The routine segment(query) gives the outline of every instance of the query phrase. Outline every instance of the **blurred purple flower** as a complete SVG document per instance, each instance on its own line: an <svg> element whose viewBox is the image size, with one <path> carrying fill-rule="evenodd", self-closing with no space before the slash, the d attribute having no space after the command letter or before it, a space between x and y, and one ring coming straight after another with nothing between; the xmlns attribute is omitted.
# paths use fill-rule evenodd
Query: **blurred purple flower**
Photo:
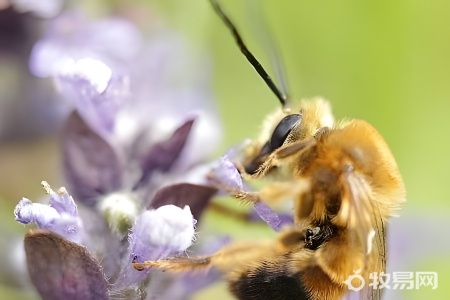
<svg viewBox="0 0 450 300"><path fill-rule="evenodd" d="M425 213L409 211L402 212L400 218L394 218L389 222L386 241L387 245L387 273L392 274L395 272L438 272L439 282L440 287L442 279L448 277L448 271L444 273L443 271L448 270L448 264L440 262L447 258L450 251L450 240L447 235L443 233L442 229L448 228L450 224L447 215L445 211L434 211L431 209ZM383 299L409 299L410 291L403 289L394 289L386 289ZM442 266L439 270L427 268L422 269L430 260L434 260L439 262L439 263L433 267Z"/></svg>
<svg viewBox="0 0 450 300"><path fill-rule="evenodd" d="M63 121L67 112L67 106L60 101L56 101L55 93L50 85L31 75L27 68L29 55L33 45L37 39L41 22L37 19L28 14L20 14L6 3L2 3L8 5L7 9L0 9L0 87L2 93L0 104L0 138L1 142L31 138L35 139L53 132Z"/></svg>
<svg viewBox="0 0 450 300"><path fill-rule="evenodd" d="M137 200L137 207L148 206L159 187L169 183L185 182L186 177L197 173L195 167L212 152L220 137L220 129L211 102L211 97L204 73L197 76L190 72L179 72L178 66L187 66L183 59L188 60L184 46L174 34L166 32L154 34L149 44L145 44L138 31L130 24L123 20L111 19L95 22L86 21L80 15L66 14L50 23L48 33L34 46L29 66L36 75L54 77L63 96L71 101L76 109L69 117L62 135L64 170L70 190L77 200L89 206L96 206L104 210L109 210L108 201L117 204L129 196ZM205 183L204 173L190 178L191 183ZM192 186L191 190L199 191L198 186Z"/></svg>
<svg viewBox="0 0 450 300"><path fill-rule="evenodd" d="M153 271L138 272L131 267L132 260L160 259L185 251L191 244L195 235L194 226L201 216L209 200L218 190L209 184L206 175L211 169L205 163L220 139L220 128L213 107L204 64L195 66L180 38L166 31L155 33L147 44L135 28L124 20L114 19L92 22L73 14L65 14L50 23L47 33L33 48L29 66L35 75L53 78L61 95L73 105L74 111L69 115L62 133L62 148L63 170L68 188L75 201L62 189L57 194L46 185L50 198L49 206L22 199L15 209L16 220L24 224L35 223L42 230L28 235L25 241L29 270L34 284L44 298L69 297L70 291L58 286L58 281L49 275L42 278L31 275L53 269L60 274L66 274L70 264L86 264L85 270L91 270L95 280L101 286L100 295L93 294L90 281L80 280L83 275L82 270L72 276L71 284L78 285L71 298L98 299L110 297L145 298L145 294L154 292L146 288ZM73 260L59 266L36 263L31 257L56 252L73 256ZM57 250L50 248L56 243Z"/></svg>
<svg viewBox="0 0 450 300"><path fill-rule="evenodd" d="M27 0L10 0L12 5L17 12L26 13L30 12L39 17L46 18L51 18L56 16L62 9L62 8L67 0L43 0L39 1Z"/></svg>

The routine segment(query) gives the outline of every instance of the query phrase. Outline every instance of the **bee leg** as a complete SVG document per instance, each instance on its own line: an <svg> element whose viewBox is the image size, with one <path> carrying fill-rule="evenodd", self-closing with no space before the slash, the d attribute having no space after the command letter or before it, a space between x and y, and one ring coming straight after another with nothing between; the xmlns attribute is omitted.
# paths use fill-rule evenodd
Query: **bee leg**
<svg viewBox="0 0 450 300"><path fill-rule="evenodd" d="M314 134L314 138L317 140L321 140L320 139L331 131L331 128L327 127L322 127L317 130L318 131Z"/></svg>
<svg viewBox="0 0 450 300"><path fill-rule="evenodd" d="M288 200L296 197L296 195L302 194L309 189L311 183L307 180L297 180L289 182L275 182L268 184L258 192L249 192L240 190L222 181L210 174L209 179L214 181L219 188L227 192L231 196L245 203L252 203L263 202L269 205L274 205L277 203L282 203Z"/></svg>
<svg viewBox="0 0 450 300"><path fill-rule="evenodd" d="M204 257L199 257L193 258L185 257L173 258L165 260L151 261L138 262L134 261L132 262L133 266L136 270L141 271L151 268L156 268L173 271L175 272L180 271L198 269L204 269L210 266L211 261L211 257L206 256Z"/></svg>
<svg viewBox="0 0 450 300"><path fill-rule="evenodd" d="M218 188L226 192L231 196L245 203L252 203L263 202L269 205L285 202L285 200L296 198L296 195L302 194L310 188L310 184L309 180L303 179L302 180L298 179L287 182L275 182L268 184L258 192L250 192L242 190L237 187L223 181L212 173L208 174L208 179L214 182ZM244 166L237 162L236 167L243 172L245 172ZM246 173L241 173L243 177L247 176L254 177Z"/></svg>
<svg viewBox="0 0 450 300"><path fill-rule="evenodd" d="M210 173L209 175L208 173L208 179L214 182L215 185L220 189L224 191L233 197L237 199L243 200L246 202L255 203L259 201L260 201L259 196L257 192L250 192L244 191L235 186L232 185L223 181L219 178L217 178L214 174Z"/></svg>
<svg viewBox="0 0 450 300"><path fill-rule="evenodd" d="M157 268L175 272L194 270L207 270L212 267L215 267L223 272L227 272L239 265L248 263L258 257L266 255L275 251L275 245L274 241L268 240L259 240L261 241L243 242L239 242L226 246L212 255L199 257L175 257L163 260L138 262L133 260L133 266L135 269L140 271L151 268Z"/></svg>
<svg viewBox="0 0 450 300"><path fill-rule="evenodd" d="M271 169L278 166L280 162L288 158L292 161L303 161L304 157L306 157L313 151L314 147L317 143L316 139L313 137L304 140L283 146L279 148L270 154L264 162L259 167L254 174L251 175L251 179L256 179L264 177Z"/></svg>
<svg viewBox="0 0 450 300"><path fill-rule="evenodd" d="M234 190L230 190L230 195L235 198L245 203L251 203L264 202L270 206L274 205L275 207L277 203L284 203L289 200L294 198L298 195L303 193L308 190L309 186L309 181L305 180L295 180L297 181L285 182L275 182L268 184L259 191L257 192L250 192Z"/></svg>

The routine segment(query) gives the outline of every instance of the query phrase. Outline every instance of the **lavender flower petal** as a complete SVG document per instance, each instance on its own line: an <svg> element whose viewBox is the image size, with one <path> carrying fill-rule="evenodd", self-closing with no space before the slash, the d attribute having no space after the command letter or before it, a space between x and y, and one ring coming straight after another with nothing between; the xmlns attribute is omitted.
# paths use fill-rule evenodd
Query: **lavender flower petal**
<svg viewBox="0 0 450 300"><path fill-rule="evenodd" d="M113 148L99 135L88 126L80 116L78 112L73 112L69 118L62 137L64 170L66 178L69 184L69 188L77 200L89 205L95 204L99 195L103 195L121 188L122 184L122 170L116 154Z"/></svg>
<svg viewBox="0 0 450 300"><path fill-rule="evenodd" d="M43 181L41 184L46 191L50 196L50 200L49 202L50 206L56 210L59 214L65 213L73 217L78 217L78 210L74 200L68 193L66 189L63 187L60 188L56 194L47 182Z"/></svg>
<svg viewBox="0 0 450 300"><path fill-rule="evenodd" d="M129 95L129 83L127 77L113 74L109 66L98 60L88 57L75 61L71 61L67 63L64 71L56 77L58 81L61 92L67 99L71 100L85 121L96 131L106 136L111 136L115 128L116 115L125 103Z"/></svg>
<svg viewBox="0 0 450 300"><path fill-rule="evenodd" d="M72 198L67 192L65 188L61 188L59 192L55 193L50 187L46 181L41 184L50 196L50 205L46 205L39 203L33 203L29 200L23 197L14 210L15 220L23 224L35 223L39 228L49 230L59 234L71 241L79 243L83 239L82 221L79 217L76 205Z"/></svg>
<svg viewBox="0 0 450 300"><path fill-rule="evenodd" d="M293 223L293 219L288 216L284 215L279 215L272 210L268 205L262 202L259 202L255 203L253 208L260 218L268 224L273 230L278 231L285 225L287 224L291 224Z"/></svg>
<svg viewBox="0 0 450 300"><path fill-rule="evenodd" d="M149 210L145 211L138 217L129 237L130 247L130 258L129 262L125 267L121 275L115 284L114 289L118 289L129 286L142 280L146 277L150 270L142 271L137 271L133 269L131 262L136 261L154 260L163 259L171 255L185 251L190 246L195 237L195 226L196 221L193 217L188 206L186 206L182 209L173 205L164 205L155 210Z"/></svg>
<svg viewBox="0 0 450 300"><path fill-rule="evenodd" d="M143 174L139 184L144 185L146 184L155 170L157 170L165 172L169 170L176 160L182 151L191 130L194 120L189 120L177 129L174 132L170 138L154 145L150 150L142 159L141 166Z"/></svg>
<svg viewBox="0 0 450 300"><path fill-rule="evenodd" d="M239 191L241 191L244 189L242 179L240 174L236 168L227 155L221 157L217 165L213 170L213 174L214 178L222 184L224 184Z"/></svg>
<svg viewBox="0 0 450 300"><path fill-rule="evenodd" d="M261 218L263 220L273 229L278 232L280 228L280 220L277 214L272 211L269 206L261 202L256 202L258 203L255 203L253 208L258 214Z"/></svg>
<svg viewBox="0 0 450 300"><path fill-rule="evenodd" d="M209 186L192 184L190 183L179 183L164 187L158 190L151 201L146 208L157 208L161 206L171 204L182 208L188 205L195 219L199 221L204 210L212 197L218 190Z"/></svg>
<svg viewBox="0 0 450 300"><path fill-rule="evenodd" d="M280 225L281 227L286 226L293 225L294 223L293 215L292 214L282 213L283 214L278 214L278 216L280 220Z"/></svg>
<svg viewBox="0 0 450 300"><path fill-rule="evenodd" d="M94 92L98 94L105 92L111 80L112 76L112 72L111 68L101 61L97 59L90 57L86 57L78 60L69 59L65 64L61 66L61 69L58 75L59 75L63 78L71 79L75 81L77 79L82 82L85 82L88 86L93 88Z"/></svg>
<svg viewBox="0 0 450 300"><path fill-rule="evenodd" d="M95 300L108 299L107 283L105 279L100 266L96 260L88 253L84 247L66 240L58 235L48 231L40 230L32 230L25 237L25 249L27 257L27 264L30 277L43 299L52 299Z"/></svg>
<svg viewBox="0 0 450 300"><path fill-rule="evenodd" d="M160 259L166 257L171 254L181 252L185 250L191 245L194 238L195 230L194 226L196 222L191 213L190 209L187 205L183 209L173 205L165 205L153 210L144 211L137 219L130 236L130 246L132 257L138 256L137 259L152 260Z"/></svg>
<svg viewBox="0 0 450 300"><path fill-rule="evenodd" d="M28 198L22 198L15 208L14 210L15 220L20 223L25 224L35 223L40 228L48 228L52 224L59 218L59 214L55 208L39 203L32 203Z"/></svg>

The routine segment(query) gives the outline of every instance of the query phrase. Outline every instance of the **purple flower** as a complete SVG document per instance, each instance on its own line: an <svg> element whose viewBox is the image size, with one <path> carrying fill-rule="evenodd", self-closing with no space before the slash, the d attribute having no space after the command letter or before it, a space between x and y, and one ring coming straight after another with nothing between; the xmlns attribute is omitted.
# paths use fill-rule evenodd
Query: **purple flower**
<svg viewBox="0 0 450 300"><path fill-rule="evenodd" d="M64 172L69 189L76 199L88 206L95 206L108 219L117 212L117 207L122 207L123 216L119 218L129 224L138 208L151 206L152 200L158 189L165 185L189 181L193 185L182 187L186 197L190 194L189 190L199 193L201 189L198 184L206 184L204 177L207 170L195 167L211 153L220 136L217 118L212 109L210 92L205 90L205 80L199 76L185 73L184 80L173 64L186 65L182 58L186 58L186 51L178 38L172 33L158 34L146 45L139 33L132 25L123 20L111 19L95 22L90 22L77 15L66 14L55 20L42 40L37 43L33 50L30 65L34 73L43 76L53 76L63 96L73 103L76 109L69 117L62 135ZM211 188L206 188L207 194L211 194ZM114 227L123 225L108 223ZM192 211L197 218L198 212Z"/></svg>
<svg viewBox="0 0 450 300"><path fill-rule="evenodd" d="M77 207L73 199L63 187L56 193L51 189L47 182L43 181L42 184L43 187L50 196L49 206L39 203L32 203L28 198L23 198L16 207L14 211L15 220L23 224L35 223L39 228L49 230L59 234L65 238L74 242L81 242L82 238L82 221L78 214Z"/></svg>
<svg viewBox="0 0 450 300"><path fill-rule="evenodd" d="M124 296L142 298L155 292L149 282L157 282L160 274L152 270L140 272L133 269L131 262L135 260L161 259L182 253L191 245L195 237L195 224L200 218L208 202L217 190L206 179L211 165L204 164L220 138L219 127L205 79L208 74L189 71L184 74L178 70L195 70L188 65L191 60L179 38L172 33L155 34L147 43L132 25L122 20L87 21L77 15L66 14L49 23L48 33L34 46L30 61L30 68L35 75L53 78L62 97L72 104L73 110L68 117L61 136L63 171L71 197L63 187L56 193L45 183L45 189L50 195L49 204L33 203L24 197L15 208L16 220L24 224L35 223L40 230L29 233L25 239L28 267L33 282L43 298L75 298L99 299ZM57 266L47 259L46 264L36 263L34 257L59 254L74 258ZM61 274L69 280L63 282L49 275L39 278L39 272ZM179 286L175 275L170 275L164 286ZM80 278L91 276L101 289L92 291L92 282ZM75 269L72 275L69 270L71 263L85 266Z"/></svg>
<svg viewBox="0 0 450 300"><path fill-rule="evenodd" d="M182 208L172 205L165 205L155 209L141 211L130 231L128 246L123 251L127 252L122 258L122 263L114 281L107 275L106 271L91 253L96 251L91 247L84 247L80 244L89 244L89 240L82 240L80 236L88 237L88 233L83 231L82 222L78 215L76 204L63 187L56 194L45 181L43 185L50 197L49 205L34 203L24 197L15 208L16 221L24 224L35 223L40 230L30 232L25 238L25 248L30 276L42 297L54 299L62 296L71 298L86 297L90 299L107 299L109 295L129 290L135 293L141 292L137 284L146 279L150 270L142 272L136 271L132 266L131 262L137 260L150 260L161 259L184 252L191 245L195 238L195 225L197 221L193 217L188 205ZM93 283L85 279L88 275L101 286L101 291L95 290ZM114 251L121 250L119 245ZM73 264L80 268L71 268ZM55 256L55 260L48 259ZM39 276L43 272L46 276ZM109 282L104 278L110 278ZM110 287L106 288L107 283Z"/></svg>
<svg viewBox="0 0 450 300"><path fill-rule="evenodd" d="M50 77L54 79L57 88L78 110L88 124L101 134L110 133L113 129L116 115L131 95L129 72L126 66L135 58L142 42L140 34L134 26L122 19L112 18L99 21L89 21L79 14L65 13L48 24L47 30L43 38L36 43L32 50L30 60L30 69L33 74L40 77Z"/></svg>
<svg viewBox="0 0 450 300"><path fill-rule="evenodd" d="M43 0L38 2L31 0L11 0L11 3L15 10L22 13L30 12L39 17L46 18L51 18L55 16L60 12L66 1L64 0Z"/></svg>
<svg viewBox="0 0 450 300"><path fill-rule="evenodd" d="M0 6L0 59L2 63L0 70L1 86L3 90L0 105L0 141L24 139L31 137L35 139L54 132L64 119L67 112L66 106L62 101L57 101L50 84L42 84L42 80L31 75L27 68L27 62L32 44L38 37L38 29L41 21L28 14L21 14L8 7L9 1L1 1Z"/></svg>
<svg viewBox="0 0 450 300"><path fill-rule="evenodd" d="M166 258L173 255L181 253L190 247L195 237L195 231L194 226L196 222L191 213L189 206L186 206L182 209L173 205L164 205L155 210L148 210L143 212L137 219L129 237L129 245L130 257L134 261L156 260ZM127 264L119 277L119 283L113 288L119 290L125 288L134 283L145 279L147 274L150 270L139 272L134 269L131 264Z"/></svg>

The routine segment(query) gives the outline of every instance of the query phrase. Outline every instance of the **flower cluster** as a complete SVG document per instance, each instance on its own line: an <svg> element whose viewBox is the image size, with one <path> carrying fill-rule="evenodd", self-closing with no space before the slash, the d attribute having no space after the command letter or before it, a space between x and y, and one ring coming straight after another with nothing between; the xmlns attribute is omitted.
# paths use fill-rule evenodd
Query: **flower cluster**
<svg viewBox="0 0 450 300"><path fill-rule="evenodd" d="M51 22L44 37L33 47L29 68L36 76L52 78L59 93L73 108L62 131L61 140L63 168L67 189L61 188L55 192L46 181L42 184L49 197L49 204L34 203L23 197L14 212L17 221L24 224L34 223L39 228L29 232L25 238L25 249L30 277L43 299L74 299L143 298L154 293L152 270L140 272L133 269L131 261L162 259L185 251L195 239L195 224L200 218L208 202L218 189L209 185L206 177L209 167L204 164L220 138L220 128L212 104L210 93L204 79L209 74L200 67L199 75L186 71L195 69L181 40L172 33L165 31L155 32L148 43L144 40L137 29L124 20L114 18L91 22L76 14L64 14ZM165 275L164 286L173 285L180 289L191 290L189 283L178 284L174 276Z"/></svg>
<svg viewBox="0 0 450 300"><path fill-rule="evenodd" d="M46 181L41 183L49 197L48 204L35 203L23 197L14 210L16 221L24 224L36 223L38 229L30 231L25 238L25 249L30 277L43 299L102 299L115 298L143 299L154 297L186 298L192 292L218 277L218 273L214 271L195 279L171 274L163 274L155 270L136 271L132 265L132 261L158 260L185 252L196 238L195 227L211 197L220 189L242 193L246 192L240 175L227 155L214 164L206 164L206 159L218 142L220 128L211 103L211 97L204 79L206 72L200 68L200 76L179 71L198 69L190 66L182 42L170 32L154 33L149 42L145 42L138 31L129 22L114 18L91 22L76 14L65 14L51 22L45 35L35 45L31 54L30 69L35 76L52 78L61 97L73 107L67 118L61 135L62 165L67 188L61 188L55 192ZM266 221L275 231L293 219L275 214L266 204L256 203L250 219ZM210 181L212 175L220 184Z"/></svg>

